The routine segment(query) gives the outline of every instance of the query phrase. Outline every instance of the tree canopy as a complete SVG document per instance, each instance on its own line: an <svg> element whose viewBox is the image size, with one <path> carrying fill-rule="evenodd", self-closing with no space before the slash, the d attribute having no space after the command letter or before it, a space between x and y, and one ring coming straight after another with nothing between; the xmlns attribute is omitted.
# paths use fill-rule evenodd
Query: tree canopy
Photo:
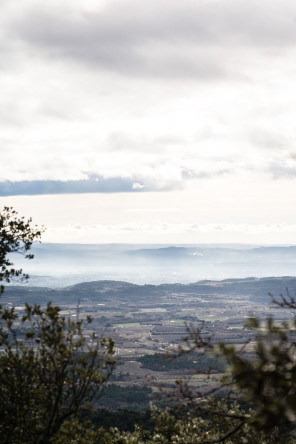
<svg viewBox="0 0 296 444"><path fill-rule="evenodd" d="M17 269L13 267L13 263L10 255L13 253L19 253L24 255L28 259L32 259L34 256L29 251L34 241L39 240L44 229L33 225L31 218L27 219L18 215L17 211L10 207L4 207L0 213L0 282L5 282L9 283L13 277L22 277L22 279L28 279L28 275L24 273L22 269ZM4 285L1 283L0 290L1 294L4 290Z"/></svg>

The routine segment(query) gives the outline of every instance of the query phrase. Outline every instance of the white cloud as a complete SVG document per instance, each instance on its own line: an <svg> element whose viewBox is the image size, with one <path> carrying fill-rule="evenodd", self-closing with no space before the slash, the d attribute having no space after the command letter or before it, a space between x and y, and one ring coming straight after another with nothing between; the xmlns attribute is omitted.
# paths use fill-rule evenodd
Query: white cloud
<svg viewBox="0 0 296 444"><path fill-rule="evenodd" d="M137 183L133 183L132 188L132 189L136 190L140 190L144 188L145 188L145 186L141 184L136 182Z"/></svg>
<svg viewBox="0 0 296 444"><path fill-rule="evenodd" d="M131 223L127 224L91 225L82 226L78 225L70 225L58 227L49 227L44 237L44 241L67 242L92 243L112 243L121 242L126 239L130 242L140 242L144 240L148 243L170 243L174 244L178 243L223 243L225 242L236 243L279 244L291 243L289 244L295 244L296 229L296 224L260 224L256 225L240 224L203 224L145 223Z"/></svg>

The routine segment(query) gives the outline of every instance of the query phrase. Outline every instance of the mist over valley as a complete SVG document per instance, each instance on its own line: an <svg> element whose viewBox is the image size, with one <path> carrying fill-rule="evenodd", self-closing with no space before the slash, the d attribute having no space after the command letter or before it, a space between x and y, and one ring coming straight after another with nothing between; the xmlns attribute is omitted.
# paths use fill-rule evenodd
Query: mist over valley
<svg viewBox="0 0 296 444"><path fill-rule="evenodd" d="M28 261L18 254L13 256L13 260L17 267L22 266L30 276L29 284L35 286L61 287L82 282L102 280L113 280L124 281L136 284L149 284L180 283L185 284L202 280L219 280L231 278L261 277L274 276L295 276L296 264L296 246L259 246L226 244L222 245L174 245L116 244L55 244L43 243L34 245L32 249L34 260Z"/></svg>

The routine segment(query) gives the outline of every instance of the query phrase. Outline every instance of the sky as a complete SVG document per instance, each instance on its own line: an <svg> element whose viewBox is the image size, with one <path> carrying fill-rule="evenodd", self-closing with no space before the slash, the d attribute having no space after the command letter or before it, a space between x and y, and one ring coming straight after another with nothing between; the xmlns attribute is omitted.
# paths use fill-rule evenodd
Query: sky
<svg viewBox="0 0 296 444"><path fill-rule="evenodd" d="M225 243L296 244L296 87L296 2L292 0L172 0L58 0L13 2L0 0L0 204L14 207L21 215L32 216L34 222L47 228L42 240L49 242L102 243Z"/></svg>

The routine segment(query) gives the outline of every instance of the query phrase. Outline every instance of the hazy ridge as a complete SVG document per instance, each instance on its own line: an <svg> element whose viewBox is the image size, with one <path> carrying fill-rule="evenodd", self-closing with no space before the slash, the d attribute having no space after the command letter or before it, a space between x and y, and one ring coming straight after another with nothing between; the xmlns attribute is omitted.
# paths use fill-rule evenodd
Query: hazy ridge
<svg viewBox="0 0 296 444"><path fill-rule="evenodd" d="M230 278L236 278L278 276L292 276L296 274L296 246L263 246L241 245L167 245L103 244L43 244L34 245L33 252L35 256L34 261L26 261L19 255L15 255L13 259L17 266L22 266L31 276L30 285L58 287L87 281L108 280L126 281L137 284L188 283L206 279L220 280Z"/></svg>

